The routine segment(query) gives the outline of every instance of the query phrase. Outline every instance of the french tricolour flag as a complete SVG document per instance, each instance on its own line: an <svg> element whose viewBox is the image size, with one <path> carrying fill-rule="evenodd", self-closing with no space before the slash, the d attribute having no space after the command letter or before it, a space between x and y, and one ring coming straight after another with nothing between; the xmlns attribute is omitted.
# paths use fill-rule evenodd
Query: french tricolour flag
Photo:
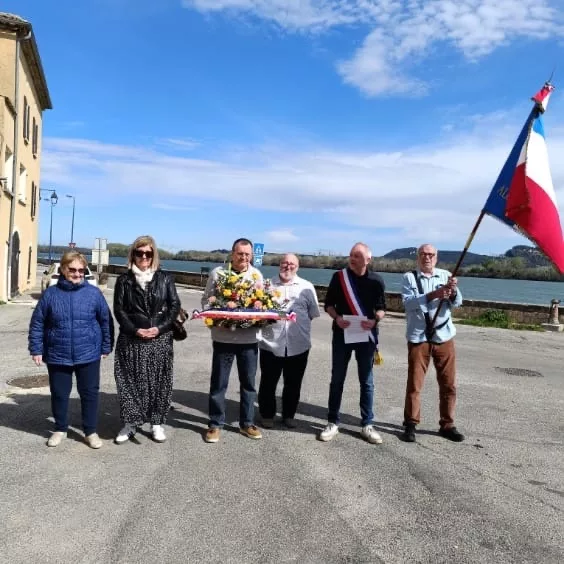
<svg viewBox="0 0 564 564"><path fill-rule="evenodd" d="M535 243L546 256L551 260L561 273L564 273L564 243L557 202L551 176L545 139L542 115L547 106L549 97L554 87L547 83L533 98L536 104L519 137L486 204L484 211L515 227Z"/></svg>

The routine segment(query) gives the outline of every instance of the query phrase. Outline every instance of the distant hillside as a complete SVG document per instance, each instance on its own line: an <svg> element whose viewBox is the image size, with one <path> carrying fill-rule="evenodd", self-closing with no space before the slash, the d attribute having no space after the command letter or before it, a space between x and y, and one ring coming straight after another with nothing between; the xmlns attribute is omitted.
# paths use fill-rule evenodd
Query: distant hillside
<svg viewBox="0 0 564 564"><path fill-rule="evenodd" d="M524 245L518 245L509 250L504 255L509 258L514 258L519 257L525 260L525 266L531 266L535 267L539 266L543 267L552 265L550 262L537 248Z"/></svg>
<svg viewBox="0 0 564 564"><path fill-rule="evenodd" d="M468 252L465 258L462 266L468 267L480 265L487 266L491 260L498 261L503 258L510 259L521 259L517 261L512 261L516 268L552 267L550 262L536 247L525 245L518 245L513 247L501 255L486 255ZM383 256L382 258L393 260L408 259L415 260L417 249L414 247L403 248L395 249ZM460 255L460 251L451 251L439 250L439 263L452 265L456 263Z"/></svg>
<svg viewBox="0 0 564 564"><path fill-rule="evenodd" d="M383 258L390 259L407 259L416 260L417 247L410 247L408 248L404 248L396 249L386 254ZM479 254L468 252L464 260L463 265L464 266L480 265L495 257L492 256ZM460 251L447 251L439 250L439 263L453 264L456 263L460 255Z"/></svg>

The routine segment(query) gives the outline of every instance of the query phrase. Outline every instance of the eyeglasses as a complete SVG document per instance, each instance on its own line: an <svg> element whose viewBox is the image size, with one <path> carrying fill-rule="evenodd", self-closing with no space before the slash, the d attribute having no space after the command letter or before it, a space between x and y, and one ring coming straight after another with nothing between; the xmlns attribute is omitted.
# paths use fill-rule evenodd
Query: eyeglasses
<svg viewBox="0 0 564 564"><path fill-rule="evenodd" d="M73 274L77 273L82 275L83 273L84 275L85 269L83 268L74 268L68 267L67 269L69 273Z"/></svg>
<svg viewBox="0 0 564 564"><path fill-rule="evenodd" d="M135 250L134 253L135 257L140 258L141 258L145 257L150 259L153 258L154 253L153 251L149 251Z"/></svg>
<svg viewBox="0 0 564 564"><path fill-rule="evenodd" d="M426 253L422 252L418 255L422 257L427 257L432 258L436 256L436 253Z"/></svg>
<svg viewBox="0 0 564 564"><path fill-rule="evenodd" d="M292 263L284 262L283 262L279 264L281 265L279 266L284 267L291 269L295 269L299 266L297 265Z"/></svg>

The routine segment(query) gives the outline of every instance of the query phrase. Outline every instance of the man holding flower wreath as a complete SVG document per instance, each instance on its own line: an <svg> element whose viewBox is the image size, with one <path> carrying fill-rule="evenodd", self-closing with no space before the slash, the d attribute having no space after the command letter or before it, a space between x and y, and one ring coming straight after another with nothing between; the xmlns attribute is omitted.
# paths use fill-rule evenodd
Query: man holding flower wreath
<svg viewBox="0 0 564 564"><path fill-rule="evenodd" d="M213 347L212 365L209 400L209 427L205 436L205 442L217 443L220 437L220 433L225 423L225 395L234 358L236 359L240 385L240 411L239 424L241 433L251 439L262 439L261 431L254 425L255 382L258 354L258 339L259 325L252 321L216 320L208 317L205 324L210 327ZM263 301L268 301L268 296L263 287L263 277L259 270L252 266L253 246L251 241L241 237L232 244L231 263L226 267L217 267L210 273L202 300L202 308L207 309L215 307L221 303L226 309L239 310L239 306L263 308Z"/></svg>

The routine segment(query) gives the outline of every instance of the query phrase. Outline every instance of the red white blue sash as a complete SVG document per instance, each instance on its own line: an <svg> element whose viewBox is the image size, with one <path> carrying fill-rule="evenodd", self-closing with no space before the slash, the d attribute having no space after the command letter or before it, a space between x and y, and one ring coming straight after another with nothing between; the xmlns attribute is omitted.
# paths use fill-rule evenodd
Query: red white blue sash
<svg viewBox="0 0 564 564"><path fill-rule="evenodd" d="M356 286L354 285L349 276L347 268L343 268L339 273L339 277L345 298L352 314L358 316L362 315L367 317L366 311L364 311L358 298ZM373 331L370 331L369 338L375 343L375 337Z"/></svg>

